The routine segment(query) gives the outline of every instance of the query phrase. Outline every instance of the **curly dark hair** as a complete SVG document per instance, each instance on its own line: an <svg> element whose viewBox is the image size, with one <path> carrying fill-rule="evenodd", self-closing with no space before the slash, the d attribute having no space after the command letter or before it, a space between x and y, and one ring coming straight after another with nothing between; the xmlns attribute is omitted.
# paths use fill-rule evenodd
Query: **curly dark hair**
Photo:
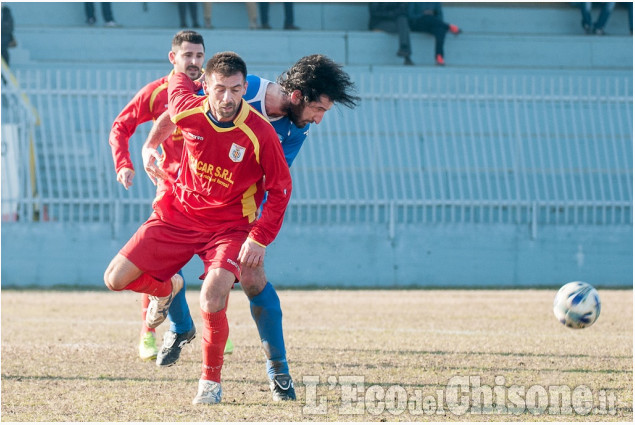
<svg viewBox="0 0 635 425"><path fill-rule="evenodd" d="M350 108L354 108L361 99L352 93L355 87L348 74L343 70L341 66L326 56L319 54L313 54L300 59L289 69L283 73L277 78L277 82L282 88L285 93L290 94L296 90L300 90L306 102L318 101L323 94L333 102L342 104Z"/></svg>
<svg viewBox="0 0 635 425"><path fill-rule="evenodd" d="M179 31L173 38L172 43L172 49L179 49L184 42L189 42L195 44L201 44L205 50L204 40L202 35L194 31L188 30Z"/></svg>
<svg viewBox="0 0 635 425"><path fill-rule="evenodd" d="M247 68L244 61L237 53L229 51L216 53L211 59L208 60L205 69L205 74L210 75L214 73L218 73L226 77L231 76L239 72L243 74L243 79L245 79L247 74Z"/></svg>

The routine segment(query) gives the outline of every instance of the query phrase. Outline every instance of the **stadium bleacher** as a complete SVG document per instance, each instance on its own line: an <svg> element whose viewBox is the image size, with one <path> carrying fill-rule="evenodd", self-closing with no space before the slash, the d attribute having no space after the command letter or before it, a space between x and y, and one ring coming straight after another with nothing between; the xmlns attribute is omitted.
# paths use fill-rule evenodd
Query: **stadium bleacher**
<svg viewBox="0 0 635 425"><path fill-rule="evenodd" d="M597 285L632 286L632 81L633 49L626 8L616 7L603 37L582 34L579 11L568 3L445 3L445 18L463 28L462 35L446 37L446 68L433 66L433 38L424 34L413 34L414 67L402 67L395 35L367 31L367 3L295 3L296 23L302 31L249 30L244 3L213 3L213 30L201 29L208 52L235 50L245 58L250 71L271 79L303 55L321 52L344 64L360 88L363 103L354 112L338 107L316 126L292 170L296 188L283 231L268 254L269 276L278 286L473 286L554 285L579 278ZM3 285L100 284L106 263L148 213L154 189L139 171L134 189L127 192L115 183L107 137L113 118L140 86L168 72L167 48L177 28L175 3L114 3L114 14L120 28L86 27L81 3L10 3L16 24L17 49L11 49L12 69L43 122L34 131L38 198L25 189L20 202L20 221L2 223ZM282 5L272 3L271 26L281 29ZM189 282L196 282L200 267L194 261L186 270ZM130 145L140 147L149 127L142 125ZM333 256L334 246L348 255ZM30 181L23 169L21 180ZM287 252L295 252L290 264Z"/></svg>

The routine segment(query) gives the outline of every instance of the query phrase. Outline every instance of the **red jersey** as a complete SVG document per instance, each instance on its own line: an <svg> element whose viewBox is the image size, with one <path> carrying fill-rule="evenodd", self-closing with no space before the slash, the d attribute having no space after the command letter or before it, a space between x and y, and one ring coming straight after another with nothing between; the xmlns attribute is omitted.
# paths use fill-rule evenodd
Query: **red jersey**
<svg viewBox="0 0 635 425"><path fill-rule="evenodd" d="M161 114L167 110L168 102L168 96L167 92L168 82L174 72L173 70L170 74L152 82L143 87L124 108L115 119L109 137L109 143L111 147L115 168L117 173L123 168L134 169L129 152L129 140L139 125L152 120L156 120ZM183 146L183 137L178 127L173 134L161 144L164 159L160 167L167 172L169 176L175 179L178 173Z"/></svg>
<svg viewBox="0 0 635 425"><path fill-rule="evenodd" d="M183 73L175 73L169 82L169 110L172 121L181 129L184 139L184 152L181 163L181 172L171 192L155 203L155 209L164 221L190 229L212 232L255 222L248 236L264 245L270 244L275 238L281 227L292 188L291 178L281 145L275 131L269 122L242 99L238 114L232 122L219 123L212 117L207 97L194 95L195 84ZM267 205L261 217L256 221L259 207L266 191L268 192Z"/></svg>

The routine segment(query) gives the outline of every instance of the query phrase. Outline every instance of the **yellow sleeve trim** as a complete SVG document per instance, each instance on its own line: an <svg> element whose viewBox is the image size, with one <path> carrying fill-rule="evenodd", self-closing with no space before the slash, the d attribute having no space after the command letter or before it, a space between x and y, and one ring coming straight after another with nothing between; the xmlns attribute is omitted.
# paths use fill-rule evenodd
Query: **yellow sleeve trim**
<svg viewBox="0 0 635 425"><path fill-rule="evenodd" d="M247 239L264 248L268 247L267 246L249 237Z"/></svg>

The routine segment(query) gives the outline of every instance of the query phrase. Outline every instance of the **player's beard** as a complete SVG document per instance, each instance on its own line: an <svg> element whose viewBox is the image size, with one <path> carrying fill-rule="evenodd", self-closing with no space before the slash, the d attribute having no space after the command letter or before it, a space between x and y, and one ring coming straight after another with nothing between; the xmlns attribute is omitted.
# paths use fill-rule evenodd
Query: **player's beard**
<svg viewBox="0 0 635 425"><path fill-rule="evenodd" d="M186 69L186 73L190 79L195 80L197 80L201 75L201 69L197 67L191 66Z"/></svg>
<svg viewBox="0 0 635 425"><path fill-rule="evenodd" d="M305 107L303 102L298 105L294 105L293 103L290 103L287 109L287 116L296 127L300 128L304 128L309 122L305 120L303 121L301 120Z"/></svg>
<svg viewBox="0 0 635 425"><path fill-rule="evenodd" d="M239 106L233 102L224 102L218 104L216 111L217 119L221 120L224 119L233 119L237 114Z"/></svg>

